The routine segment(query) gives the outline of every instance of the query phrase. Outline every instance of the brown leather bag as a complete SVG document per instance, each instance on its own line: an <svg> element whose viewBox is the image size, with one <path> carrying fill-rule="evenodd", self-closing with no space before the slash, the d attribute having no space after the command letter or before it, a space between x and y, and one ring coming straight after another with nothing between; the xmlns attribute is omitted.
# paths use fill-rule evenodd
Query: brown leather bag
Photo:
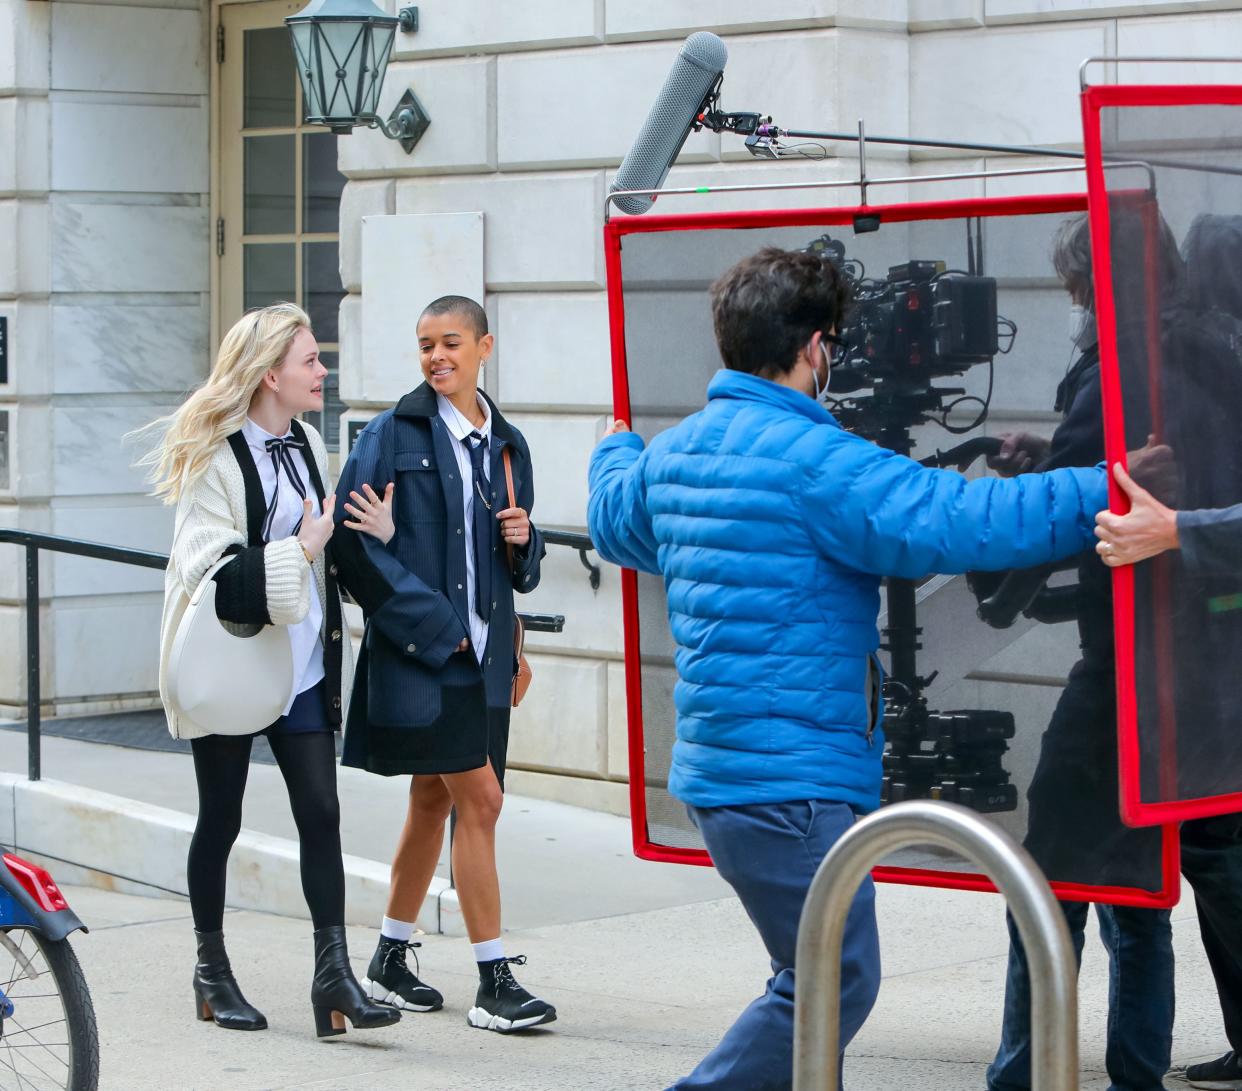
<svg viewBox="0 0 1242 1091"><path fill-rule="evenodd" d="M529 688L533 677L532 672L524 653L524 626L515 608L514 619L514 654L517 664L517 670L512 680L511 699L512 708L518 706ZM509 447L505 446L502 454L507 484L509 508L517 507L512 472ZM513 547L506 544L510 572L513 568Z"/></svg>

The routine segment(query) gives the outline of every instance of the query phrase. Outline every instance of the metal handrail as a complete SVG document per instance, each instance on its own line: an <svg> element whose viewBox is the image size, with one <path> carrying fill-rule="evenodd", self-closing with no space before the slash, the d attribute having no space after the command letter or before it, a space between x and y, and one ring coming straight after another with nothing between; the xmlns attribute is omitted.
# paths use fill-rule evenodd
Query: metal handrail
<svg viewBox="0 0 1242 1091"><path fill-rule="evenodd" d="M867 817L846 833L822 861L807 895L800 922L796 958L793 1091L836 1091L839 1087L839 1023L842 943L846 917L858 888L875 863L893 851L920 845L932 845L958 852L983 870L1006 898L1026 951L1030 974L1032 1025L1031 1087L1036 1091L1078 1091L1078 1062L1076 964L1064 916L1043 875L1028 853L1002 830L961 805L914 800L893 805Z"/></svg>
<svg viewBox="0 0 1242 1091"><path fill-rule="evenodd" d="M39 554L41 550L80 556L151 569L164 570L170 561L167 554L11 528L0 528L0 544L7 543L24 547L26 554L26 589L27 701L28 778L32 781L41 780L41 669L39 587ZM547 543L576 549L589 572L592 587L598 590L600 570L586 558L586 551L595 548L588 535L566 531L545 531L544 536ZM528 632L561 632L565 620L562 615L519 614Z"/></svg>

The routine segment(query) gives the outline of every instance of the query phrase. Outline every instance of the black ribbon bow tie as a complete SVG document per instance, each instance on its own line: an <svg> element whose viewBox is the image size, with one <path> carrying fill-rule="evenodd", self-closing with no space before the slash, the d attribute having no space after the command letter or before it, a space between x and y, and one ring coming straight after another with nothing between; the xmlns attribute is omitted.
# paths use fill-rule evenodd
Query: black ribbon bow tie
<svg viewBox="0 0 1242 1091"><path fill-rule="evenodd" d="M283 466L290 483L304 501L307 497L307 490L292 456L292 449L304 449L306 444L290 435L280 438L270 438L265 441L264 446L271 459L275 477L275 485L264 519L262 537L265 542L269 541L278 504L281 468ZM297 535L303 521L300 516L291 533Z"/></svg>

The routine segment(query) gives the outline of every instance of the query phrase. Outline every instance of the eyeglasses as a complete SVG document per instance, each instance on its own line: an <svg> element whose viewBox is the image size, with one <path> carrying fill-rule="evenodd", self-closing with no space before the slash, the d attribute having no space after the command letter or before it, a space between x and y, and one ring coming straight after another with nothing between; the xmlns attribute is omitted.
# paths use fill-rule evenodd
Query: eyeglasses
<svg viewBox="0 0 1242 1091"><path fill-rule="evenodd" d="M845 349L849 347L849 342L845 339L836 334L830 333L822 333L822 340L835 348L841 349Z"/></svg>

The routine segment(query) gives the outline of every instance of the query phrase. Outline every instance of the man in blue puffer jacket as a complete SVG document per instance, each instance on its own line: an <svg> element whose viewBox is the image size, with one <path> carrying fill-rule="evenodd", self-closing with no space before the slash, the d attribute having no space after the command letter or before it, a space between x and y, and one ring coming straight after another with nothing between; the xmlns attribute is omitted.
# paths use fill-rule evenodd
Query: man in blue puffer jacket
<svg viewBox="0 0 1242 1091"><path fill-rule="evenodd" d="M813 254L766 249L731 268L711 289L716 338L726 367L710 381L707 407L655 438L649 447L617 421L594 453L590 467L589 530L600 554L614 563L663 575L676 654L677 732L668 789L687 805L719 872L737 893L772 958L773 976L719 1044L676 1088L760 1091L791 1086L795 940L802 905L818 864L857 816L879 806L883 741L876 689L880 577L1026 567L1075 555L1091 543L1094 513L1107 503L1104 470L1070 468L1005 480L968 480L954 472L929 469L844 431L820 403L846 290L834 267ZM841 1047L858 1031L874 1003L880 976L873 889L868 881L859 892L846 923L842 964Z"/></svg>

